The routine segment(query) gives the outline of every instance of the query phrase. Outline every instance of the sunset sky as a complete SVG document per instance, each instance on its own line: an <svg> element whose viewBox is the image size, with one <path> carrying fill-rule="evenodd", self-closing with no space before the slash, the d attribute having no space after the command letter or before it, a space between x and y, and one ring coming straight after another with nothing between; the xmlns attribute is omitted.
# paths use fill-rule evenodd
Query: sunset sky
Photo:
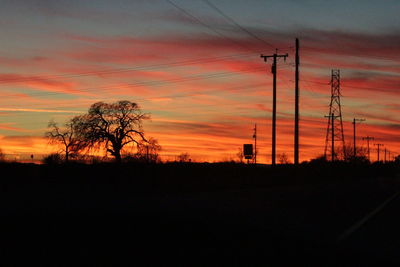
<svg viewBox="0 0 400 267"><path fill-rule="evenodd" d="M143 125L147 135L157 139L163 148L161 155L166 160L173 160L177 154L188 152L195 161L215 161L235 159L239 148L245 143L252 143L253 126L257 122L258 134L259 162L270 163L271 143L272 78L270 63L261 61L260 54L273 54L276 47L279 53L289 53L288 60L278 62L278 88L277 153L286 153L293 162L294 74L294 43L297 36L300 40L301 142L300 161L323 155L327 122L325 116L329 110L331 69L341 69L342 107L346 143L352 143L352 117L367 119L358 126L359 144L365 146L362 136L374 136L376 143L381 143L393 153L400 153L400 1L350 1L285 0L253 1L211 0L207 1L181 0L96 0L92 1L70 0L3 0L0 15L1 38L0 47L0 147L8 157L21 159L31 154L40 155L56 151L43 137L50 119L62 123L74 115L85 113L90 105L98 101L112 102L120 100L128 100L138 103L144 112L151 113L152 119ZM377 156L374 149L372 160Z"/></svg>

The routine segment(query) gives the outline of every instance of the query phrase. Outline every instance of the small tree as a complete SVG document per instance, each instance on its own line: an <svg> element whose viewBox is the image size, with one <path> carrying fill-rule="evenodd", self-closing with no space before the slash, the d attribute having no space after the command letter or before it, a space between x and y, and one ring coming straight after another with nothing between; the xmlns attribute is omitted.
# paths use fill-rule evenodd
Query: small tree
<svg viewBox="0 0 400 267"><path fill-rule="evenodd" d="M238 153L237 151L236 155L239 161L239 163L243 163L244 157L243 149L240 147L238 149Z"/></svg>
<svg viewBox="0 0 400 267"><path fill-rule="evenodd" d="M5 155L0 147L0 162L4 162L5 160Z"/></svg>
<svg viewBox="0 0 400 267"><path fill-rule="evenodd" d="M82 149L83 150L86 146L85 140L82 140L77 132L77 126L80 122L81 118L80 116L76 116L65 123L64 127L61 129L55 121L50 121L48 125L49 130L45 134L51 144L58 144L62 146L62 150L65 156L65 162L68 162L70 158L76 157Z"/></svg>
<svg viewBox="0 0 400 267"><path fill-rule="evenodd" d="M351 144L346 144L344 148L344 154L342 151L343 149L339 149L339 150L344 156L344 161L351 162L367 162L368 160L367 153L367 149L364 147L357 146L356 149L356 155L354 155L354 146Z"/></svg>
<svg viewBox="0 0 400 267"><path fill-rule="evenodd" d="M50 154L43 158L42 162L46 164L52 165L55 164L61 164L63 160L61 155L57 153L53 153L51 154Z"/></svg>
<svg viewBox="0 0 400 267"><path fill-rule="evenodd" d="M191 161L190 156L188 153L180 153L182 154L178 155L178 157L177 157L179 162L189 162Z"/></svg>
<svg viewBox="0 0 400 267"><path fill-rule="evenodd" d="M143 120L150 118L149 115L142 112L137 104L129 101L117 101L119 102L108 104L110 103L99 102L92 105L89 109L88 114L82 116L76 129L79 134L80 138L86 141L89 148L97 148L104 146L107 152L114 156L117 162L121 162L121 152L126 145L133 143L139 144L139 140L145 140L142 124Z"/></svg>
<svg viewBox="0 0 400 267"><path fill-rule="evenodd" d="M280 153L282 154L278 154L278 160L279 164L289 164L291 163L286 153Z"/></svg>
<svg viewBox="0 0 400 267"><path fill-rule="evenodd" d="M138 158L146 160L148 162L155 162L159 161L159 153L162 149L157 140L158 139L150 138L147 141L143 140L139 140L137 147L137 156Z"/></svg>

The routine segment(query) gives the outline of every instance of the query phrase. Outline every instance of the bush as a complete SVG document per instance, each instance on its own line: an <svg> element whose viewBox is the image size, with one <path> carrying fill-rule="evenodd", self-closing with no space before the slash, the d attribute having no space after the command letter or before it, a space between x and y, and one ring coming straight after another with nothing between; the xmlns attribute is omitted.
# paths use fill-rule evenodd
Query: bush
<svg viewBox="0 0 400 267"><path fill-rule="evenodd" d="M5 155L1 149L0 150L0 162L4 162L5 160Z"/></svg>
<svg viewBox="0 0 400 267"><path fill-rule="evenodd" d="M42 159L44 160L42 160L44 164L62 164L64 161L63 157L59 154L57 153L52 153Z"/></svg>

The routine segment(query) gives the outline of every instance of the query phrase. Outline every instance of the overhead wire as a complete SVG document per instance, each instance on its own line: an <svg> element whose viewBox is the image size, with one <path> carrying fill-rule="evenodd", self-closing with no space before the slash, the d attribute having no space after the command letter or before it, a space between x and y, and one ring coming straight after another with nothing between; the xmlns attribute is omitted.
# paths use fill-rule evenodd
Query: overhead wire
<svg viewBox="0 0 400 267"><path fill-rule="evenodd" d="M219 31L215 29L211 26L205 23L200 19L185 9L183 8L175 2L171 0L164 0L168 3L184 14L189 17L194 21L212 31L221 37L231 42L240 47L253 52L255 53L259 53L259 51L254 50L254 49L235 40L223 34Z"/></svg>
<svg viewBox="0 0 400 267"><path fill-rule="evenodd" d="M207 0L201 0L217 12L227 20L229 21L242 31L244 32L255 39L272 48L277 48L271 44L245 28L238 23L231 17L229 16L225 13L219 8L212 3L211 1Z"/></svg>
<svg viewBox="0 0 400 267"><path fill-rule="evenodd" d="M153 97L135 98L134 101L149 101L161 99L166 98L173 98L171 99L177 98L195 96L211 92L216 92L217 90L215 89L208 89L210 90L194 91L196 92L185 93L167 94ZM253 84L244 86L243 85L234 87L227 88L226 90L219 90L221 92L227 91L231 92L234 91L239 91L245 89L253 89L258 87L265 86L265 84L263 83L255 83L257 84ZM71 105L54 106L50 108L53 109L71 107L81 107L83 103L79 105L75 103ZM14 106L7 105L3 105L3 107L13 108L20 107L18 106L12 105ZM38 107L38 105L34 105L32 104L27 107ZM26 107L26 105L23 106Z"/></svg>
<svg viewBox="0 0 400 267"><path fill-rule="evenodd" d="M90 92L96 90L97 92L100 90L104 91L105 90L127 88L141 86L162 86L167 84L174 83L186 82L196 80L217 78L226 77L237 75L245 73L250 73L254 72L255 73L264 70L264 67L255 68L243 69L238 72L223 72L215 73L204 75L196 75L159 81L148 81L132 83L123 84L119 85L105 86L94 87L79 89L75 89L67 92L69 94L86 92ZM30 96L46 96L53 95L66 94L65 91L61 91L57 92L41 92L30 94ZM15 94L3 95L3 97L20 97L21 93Z"/></svg>
<svg viewBox="0 0 400 267"><path fill-rule="evenodd" d="M179 61L157 64L151 65L139 66L127 68L119 68L115 69L103 70L89 72L85 72L66 74L40 75L35 75L30 77L22 78L0 78L0 84L8 83L32 81L36 81L44 79L70 78L83 77L87 76L100 75L116 74L117 73L152 70L164 67L178 67L182 66L193 65L201 63L209 63L221 61L233 58L239 58L249 56L254 54L252 53L241 53L239 54L235 54L217 57L202 58L190 60Z"/></svg>

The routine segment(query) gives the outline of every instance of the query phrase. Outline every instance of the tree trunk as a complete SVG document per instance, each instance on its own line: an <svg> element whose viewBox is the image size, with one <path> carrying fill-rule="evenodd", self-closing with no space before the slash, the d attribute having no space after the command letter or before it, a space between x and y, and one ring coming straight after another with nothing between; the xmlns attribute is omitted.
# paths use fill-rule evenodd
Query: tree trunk
<svg viewBox="0 0 400 267"><path fill-rule="evenodd" d="M120 149L115 149L114 153L115 159L117 163L121 163L122 159L121 156Z"/></svg>
<svg viewBox="0 0 400 267"><path fill-rule="evenodd" d="M65 156L65 162L68 163L69 159L69 153L68 149L66 149Z"/></svg>

